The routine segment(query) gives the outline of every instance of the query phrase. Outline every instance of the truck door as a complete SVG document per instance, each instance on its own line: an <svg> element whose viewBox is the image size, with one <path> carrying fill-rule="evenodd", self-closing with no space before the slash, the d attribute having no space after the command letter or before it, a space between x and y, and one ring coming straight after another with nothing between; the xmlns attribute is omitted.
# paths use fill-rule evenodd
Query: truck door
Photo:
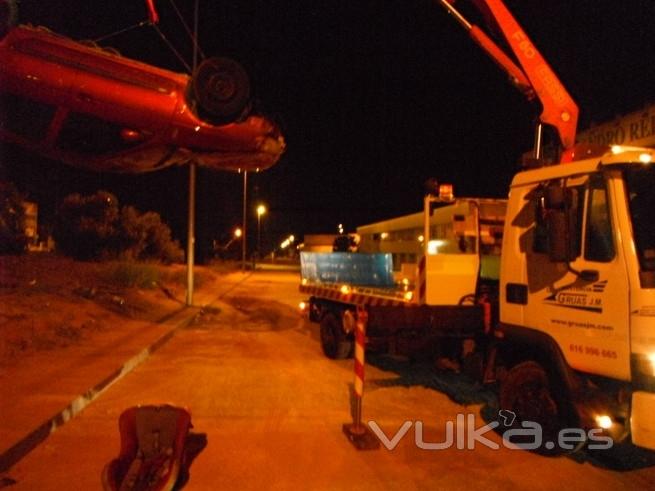
<svg viewBox="0 0 655 491"><path fill-rule="evenodd" d="M547 254L549 245L543 242L547 235L543 229L543 199L536 199L534 234L530 253L526 254L527 264L528 295L524 318L526 325L547 333L555 339L568 362L574 369L624 380L630 380L629 311L629 288L627 271L619 242L618 221L606 178L600 172L582 177L565 179L564 185L570 198L569 229L573 259L568 263L552 262Z"/></svg>

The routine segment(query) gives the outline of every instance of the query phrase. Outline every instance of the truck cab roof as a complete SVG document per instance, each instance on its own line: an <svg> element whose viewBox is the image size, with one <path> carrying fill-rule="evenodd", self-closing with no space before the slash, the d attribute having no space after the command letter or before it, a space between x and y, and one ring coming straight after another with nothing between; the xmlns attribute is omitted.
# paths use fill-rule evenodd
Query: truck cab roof
<svg viewBox="0 0 655 491"><path fill-rule="evenodd" d="M615 145L610 147L606 146L578 145L573 150L576 154L571 154L572 161L565 161L560 164L547 166L523 171L516 174L512 182L512 187L538 182L595 172L604 167L629 164L640 165L648 165L655 160L655 149L642 147L631 147ZM578 155L582 155L583 159L577 160Z"/></svg>

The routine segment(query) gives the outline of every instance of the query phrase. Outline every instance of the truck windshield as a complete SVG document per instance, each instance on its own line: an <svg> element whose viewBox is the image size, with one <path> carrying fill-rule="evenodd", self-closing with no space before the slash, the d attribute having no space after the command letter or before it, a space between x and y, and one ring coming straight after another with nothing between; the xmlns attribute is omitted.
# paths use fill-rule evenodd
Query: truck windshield
<svg viewBox="0 0 655 491"><path fill-rule="evenodd" d="M655 167L649 166L627 168L624 173L629 199L629 204L634 234L635 243L639 258L640 266L642 271L655 271L655 220L651 217L655 206Z"/></svg>

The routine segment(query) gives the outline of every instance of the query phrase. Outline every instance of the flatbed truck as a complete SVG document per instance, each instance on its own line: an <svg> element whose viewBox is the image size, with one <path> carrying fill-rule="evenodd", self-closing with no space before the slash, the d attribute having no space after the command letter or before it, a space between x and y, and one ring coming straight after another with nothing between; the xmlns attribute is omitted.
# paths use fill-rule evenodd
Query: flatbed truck
<svg viewBox="0 0 655 491"><path fill-rule="evenodd" d="M452 0L438 0L509 75L511 80L528 98L540 101L543 109L535 135L535 150L511 182L504 217L498 278L482 278L479 247L470 258L465 254L442 254L429 220L434 207L458 205L455 198L427 196L422 254L413 290L396 289L393 299L360 285L303 277L300 289L309 295L310 319L321 324L322 345L327 355L335 358L349 355L351 334L358 309L367 309L371 336L382 333L390 348L403 336L416 339L419 331L451 347L456 339L454 355L462 360L474 356L481 360L479 374L484 382L498 381L499 409L512 411L520 422L538 422L543 429L578 428L608 435L616 442L629 442L646 450L655 450L655 313L655 222L651 216L655 205L655 149L614 145L576 144L577 106L524 32L500 0L475 0L496 21L520 66L516 65L483 31L470 23L454 8ZM543 128L553 127L558 143L556 156L543 154ZM461 295L463 285L468 285L471 295ZM472 214L474 223L481 224L480 215ZM461 230L454 235L466 239L467 232ZM480 245L479 229L475 240Z"/></svg>

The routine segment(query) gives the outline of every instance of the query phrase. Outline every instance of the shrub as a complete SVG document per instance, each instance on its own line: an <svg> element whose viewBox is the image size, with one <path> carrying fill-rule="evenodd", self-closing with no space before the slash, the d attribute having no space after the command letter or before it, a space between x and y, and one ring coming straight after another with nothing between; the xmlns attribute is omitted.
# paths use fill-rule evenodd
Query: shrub
<svg viewBox="0 0 655 491"><path fill-rule="evenodd" d="M121 249L124 257L134 259L155 259L170 263L183 261L184 253L178 243L172 239L170 228L162 222L158 213L148 212L141 214L133 207L125 206L121 212L121 226L122 236Z"/></svg>
<svg viewBox="0 0 655 491"><path fill-rule="evenodd" d="M133 207L127 206L120 207L115 196L105 191L100 191L93 195L84 197L77 194L67 196L59 210L57 224L54 231L54 236L61 251L77 259L109 259L144 260L153 259L169 263L183 261L184 254L178 242L173 240L170 228L162 220L158 213L153 212L141 213Z"/></svg>
<svg viewBox="0 0 655 491"><path fill-rule="evenodd" d="M65 254L82 260L110 258L116 256L118 245L119 209L117 198L112 194L105 191L100 191L90 196L82 196L78 194L73 194L66 197L59 209L58 218L53 234L59 249Z"/></svg>
<svg viewBox="0 0 655 491"><path fill-rule="evenodd" d="M111 263L106 271L107 279L112 283L122 287L154 288L160 280L160 273L158 268L153 264L144 264L125 261Z"/></svg>
<svg viewBox="0 0 655 491"><path fill-rule="evenodd" d="M24 229L25 210L22 203L24 199L13 183L0 183L0 254L19 254L25 251L27 243L27 239Z"/></svg>

